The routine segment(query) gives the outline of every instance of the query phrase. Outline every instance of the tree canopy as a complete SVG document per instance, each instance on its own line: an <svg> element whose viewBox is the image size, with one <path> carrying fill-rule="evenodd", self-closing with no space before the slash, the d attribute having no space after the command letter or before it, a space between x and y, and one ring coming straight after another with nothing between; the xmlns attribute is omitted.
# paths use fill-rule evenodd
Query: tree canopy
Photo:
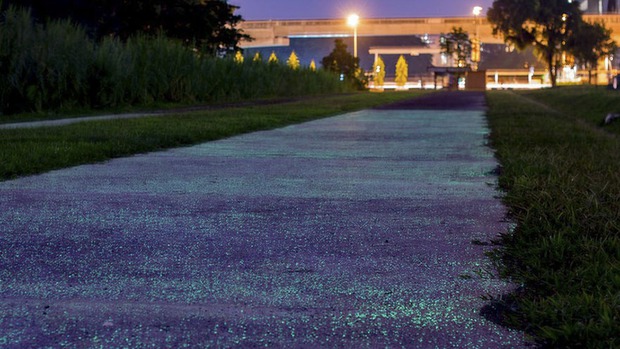
<svg viewBox="0 0 620 349"><path fill-rule="evenodd" d="M577 31L571 36L567 42L567 46L568 50L578 63L582 64L588 69L589 83L591 83L591 71L597 68L599 60L604 56L612 54L616 51L617 47L616 43L611 38L611 31L605 27L600 23L595 23L581 22Z"/></svg>
<svg viewBox="0 0 620 349"><path fill-rule="evenodd" d="M383 87L385 80L386 71L385 70L385 64L381 57L382 56L377 56L376 60L375 60L373 68L374 72L374 76L373 80L375 85L375 88L383 88Z"/></svg>
<svg viewBox="0 0 620 349"><path fill-rule="evenodd" d="M238 51L239 41L251 39L235 27L244 19L235 13L238 7L230 4L225 0L54 0L4 0L4 6L12 5L30 7L34 16L40 20L69 18L88 28L91 35L99 38L110 36L118 37L124 40L134 35L155 35L162 33L169 37L179 39L189 46L193 46L203 52L213 54Z"/></svg>
<svg viewBox="0 0 620 349"><path fill-rule="evenodd" d="M324 69L340 74L344 74L344 76L352 80L356 78L357 69L359 64L359 58L355 58L347 49L347 45L340 39L336 39L334 43L335 45L333 51L327 56L322 59L322 65Z"/></svg>
<svg viewBox="0 0 620 349"><path fill-rule="evenodd" d="M523 49L529 46L533 46L535 52L545 63L548 67L552 86L556 85L557 75L561 62L561 53L566 51L567 40L578 30L579 25L582 21L582 14L577 1L555 0L495 0L492 6L487 13L488 20L493 26L493 33L502 35L507 43L513 45L519 49Z"/></svg>
<svg viewBox="0 0 620 349"><path fill-rule="evenodd" d="M403 55L400 55L396 65L396 76L395 81L397 86L402 87L406 85L408 78L408 65Z"/></svg>
<svg viewBox="0 0 620 349"><path fill-rule="evenodd" d="M461 68L469 66L469 62L471 58L472 48L472 42L469 37L468 33L464 31L461 27L457 28L455 26L449 34L442 34L440 45L441 52L447 55L451 60L453 65Z"/></svg>

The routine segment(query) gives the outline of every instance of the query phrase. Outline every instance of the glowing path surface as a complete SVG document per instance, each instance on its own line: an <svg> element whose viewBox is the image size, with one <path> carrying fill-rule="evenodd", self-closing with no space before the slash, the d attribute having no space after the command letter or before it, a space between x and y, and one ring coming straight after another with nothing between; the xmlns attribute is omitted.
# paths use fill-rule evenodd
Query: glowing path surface
<svg viewBox="0 0 620 349"><path fill-rule="evenodd" d="M493 152L485 146L486 122L482 110L368 110L275 130L250 134L192 147L131 157L0 183L0 347L255 347L309 347L512 348L522 346L523 334L493 324L478 314L485 303L480 296L504 293L510 287L485 275L489 265L482 253L489 248L471 242L488 241L507 229L502 204L496 199Z"/></svg>

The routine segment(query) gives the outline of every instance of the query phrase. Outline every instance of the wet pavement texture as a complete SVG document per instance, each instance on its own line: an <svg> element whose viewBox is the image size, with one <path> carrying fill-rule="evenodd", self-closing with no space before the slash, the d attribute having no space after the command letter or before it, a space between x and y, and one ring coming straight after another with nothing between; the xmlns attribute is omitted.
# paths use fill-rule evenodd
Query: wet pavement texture
<svg viewBox="0 0 620 349"><path fill-rule="evenodd" d="M490 248L473 242L488 241L507 229L492 170L497 166L492 150L484 145L488 131L483 110L406 110L395 108L383 110L367 110L270 131L258 132L195 146L113 160L0 183L0 348L43 347L297 347L513 348L523 346L523 335L490 322L479 314L486 302L480 296L502 294L512 287L488 275L492 268L483 254ZM484 95L472 95L470 100L478 103Z"/></svg>

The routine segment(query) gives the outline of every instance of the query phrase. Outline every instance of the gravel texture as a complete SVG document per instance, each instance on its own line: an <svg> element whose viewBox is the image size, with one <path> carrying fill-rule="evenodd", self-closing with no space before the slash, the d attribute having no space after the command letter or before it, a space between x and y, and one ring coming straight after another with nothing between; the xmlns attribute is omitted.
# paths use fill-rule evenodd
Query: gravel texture
<svg viewBox="0 0 620 349"><path fill-rule="evenodd" d="M483 253L490 248L471 242L488 241L508 229L492 172L497 165L491 149L485 147L486 123L481 107L459 110L367 110L270 131L259 132L196 146L118 159L0 183L0 348L50 347L139 348L256 347L336 348L340 347L477 348L514 348L524 346L524 334L495 325L480 315L483 294L500 295L512 287L488 275L491 268ZM479 101L480 95L473 95L468 100Z"/></svg>

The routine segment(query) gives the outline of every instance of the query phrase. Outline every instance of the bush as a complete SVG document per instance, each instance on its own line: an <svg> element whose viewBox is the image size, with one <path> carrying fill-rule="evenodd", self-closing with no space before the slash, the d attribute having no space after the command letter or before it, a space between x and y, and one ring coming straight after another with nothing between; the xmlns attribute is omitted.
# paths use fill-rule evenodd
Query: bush
<svg viewBox="0 0 620 349"><path fill-rule="evenodd" d="M122 42L113 38L107 38L98 43L91 41L82 28L68 21L54 21L43 25L34 23L29 11L10 7L0 18L0 112L5 114L25 112L66 111L73 109L118 107L128 105L140 105L147 106L157 102L189 103L202 102L230 102L259 98L342 92L352 88L339 82L335 75L324 72L315 72L307 69L295 70L280 64L270 64L248 60L241 64L232 60L200 55L178 42L161 35L154 37L137 36Z"/></svg>

